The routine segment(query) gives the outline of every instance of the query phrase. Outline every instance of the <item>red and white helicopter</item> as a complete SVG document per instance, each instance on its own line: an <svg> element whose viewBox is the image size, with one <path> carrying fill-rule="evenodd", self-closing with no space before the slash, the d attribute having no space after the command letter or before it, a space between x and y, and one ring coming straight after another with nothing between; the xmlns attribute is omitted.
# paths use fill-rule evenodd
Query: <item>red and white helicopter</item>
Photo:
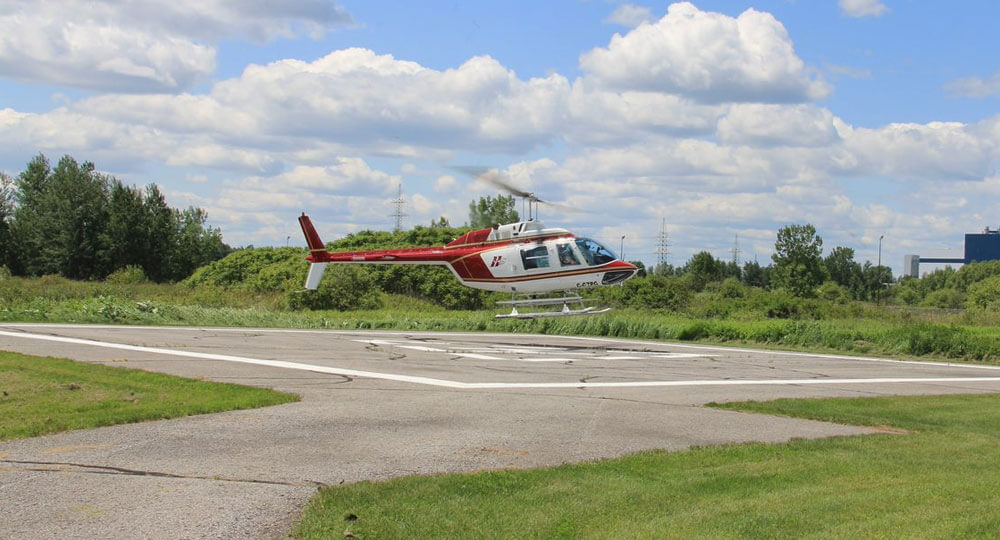
<svg viewBox="0 0 1000 540"><path fill-rule="evenodd" d="M497 318L532 318L604 313L610 308L596 310L592 307L582 307L583 298L574 293L580 289L618 284L636 275L637 267L620 259L609 249L592 239L577 237L566 229L549 227L531 216L531 207L544 202L530 193L524 192L497 179L495 172L491 175L480 175L481 178L527 200L529 207L529 220L468 232L442 247L430 247L344 252L328 252L309 217L304 213L298 218L310 251L306 258L311 264L305 287L312 290L317 288L329 263L358 264L417 264L446 266L463 285L477 289L512 293L514 299L499 303L512 306L512 311ZM562 311L518 313L517 307L533 307L563 304ZM537 298L537 296L565 290L565 295L558 298ZM569 309L569 303L580 303L580 309Z"/></svg>

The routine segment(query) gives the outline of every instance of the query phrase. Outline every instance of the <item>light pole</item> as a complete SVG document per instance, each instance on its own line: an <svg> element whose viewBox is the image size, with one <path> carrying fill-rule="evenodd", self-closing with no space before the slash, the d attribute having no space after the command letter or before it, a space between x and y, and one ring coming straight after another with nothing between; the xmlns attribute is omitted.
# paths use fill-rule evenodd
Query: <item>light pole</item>
<svg viewBox="0 0 1000 540"><path fill-rule="evenodd" d="M624 255L623 246L626 235L622 235L621 237L619 254L620 254L621 259L624 260Z"/></svg>

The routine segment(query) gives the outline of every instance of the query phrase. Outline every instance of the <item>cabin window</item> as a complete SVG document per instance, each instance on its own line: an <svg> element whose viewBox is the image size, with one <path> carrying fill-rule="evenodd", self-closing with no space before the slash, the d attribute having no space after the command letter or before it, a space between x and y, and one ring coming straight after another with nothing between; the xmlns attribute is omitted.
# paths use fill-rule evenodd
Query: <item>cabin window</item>
<svg viewBox="0 0 1000 540"><path fill-rule="evenodd" d="M524 269L529 270L539 268L546 268L550 266L549 261L549 256L547 247L543 245L531 248L525 248L520 251Z"/></svg>
<svg viewBox="0 0 1000 540"><path fill-rule="evenodd" d="M561 266L571 266L581 264L570 243L563 243L561 244L557 244L557 253Z"/></svg>
<svg viewBox="0 0 1000 540"><path fill-rule="evenodd" d="M588 264L594 266L606 264L617 259L613 252L596 241L586 238L578 238L576 243L585 259L587 259Z"/></svg>

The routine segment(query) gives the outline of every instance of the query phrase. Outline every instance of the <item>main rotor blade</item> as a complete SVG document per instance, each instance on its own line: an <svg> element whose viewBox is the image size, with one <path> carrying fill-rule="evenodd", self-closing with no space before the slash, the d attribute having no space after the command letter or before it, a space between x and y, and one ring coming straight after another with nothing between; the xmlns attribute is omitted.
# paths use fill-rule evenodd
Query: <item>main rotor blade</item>
<svg viewBox="0 0 1000 540"><path fill-rule="evenodd" d="M451 167L452 169L500 188L508 193L519 197L526 198L533 202L541 203L547 206L564 211L574 213L591 213L582 209L564 204L550 202L539 198L532 193L528 192L516 187L510 183L507 176L498 169L478 166L464 166L460 165Z"/></svg>
<svg viewBox="0 0 1000 540"><path fill-rule="evenodd" d="M475 178L498 187L515 196L529 198L533 200L538 200L533 194L522 190L514 186L505 179L498 169L472 166L455 166L454 169L474 177Z"/></svg>

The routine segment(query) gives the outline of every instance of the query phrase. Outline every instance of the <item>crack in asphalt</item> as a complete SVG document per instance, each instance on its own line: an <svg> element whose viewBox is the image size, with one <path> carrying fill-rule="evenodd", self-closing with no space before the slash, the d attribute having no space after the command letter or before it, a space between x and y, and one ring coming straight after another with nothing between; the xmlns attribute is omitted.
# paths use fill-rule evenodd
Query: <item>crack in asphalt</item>
<svg viewBox="0 0 1000 540"><path fill-rule="evenodd" d="M165 478L203 480L288 486L293 487L314 487L318 489L329 486L327 483L315 481L305 481L295 482L271 480L233 478L218 476L209 476L187 475L155 471L145 471L112 466L95 465L67 462L59 462L16 460L9 460L3 459L0 463L35 466L25 468L34 472L78 472L92 474L123 475L132 476L145 476ZM73 471L45 468L47 466L73 467Z"/></svg>

